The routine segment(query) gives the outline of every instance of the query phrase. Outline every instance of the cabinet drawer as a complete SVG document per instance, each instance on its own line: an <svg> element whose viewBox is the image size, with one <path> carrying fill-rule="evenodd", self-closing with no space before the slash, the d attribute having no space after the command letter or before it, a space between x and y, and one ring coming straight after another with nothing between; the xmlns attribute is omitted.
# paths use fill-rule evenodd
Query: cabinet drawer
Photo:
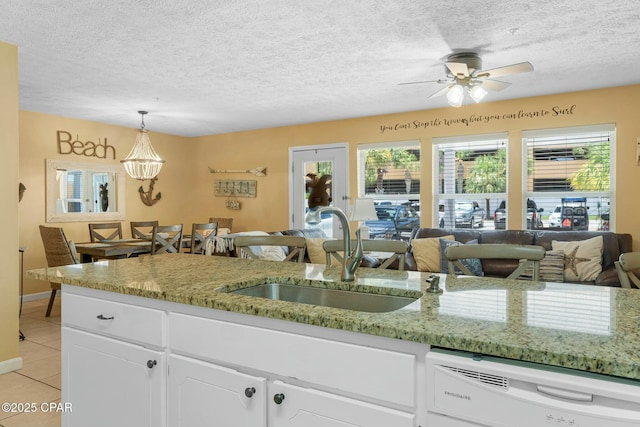
<svg viewBox="0 0 640 427"><path fill-rule="evenodd" d="M407 354L301 335L179 314L169 313L169 345L172 350L203 359L249 368L297 379L326 387L411 407L415 407L416 373L416 357L412 354Z"/></svg>
<svg viewBox="0 0 640 427"><path fill-rule="evenodd" d="M70 294L62 292L62 321L64 325L73 327L133 342L152 345L158 347L166 347L165 330L166 315L164 311L88 297Z"/></svg>

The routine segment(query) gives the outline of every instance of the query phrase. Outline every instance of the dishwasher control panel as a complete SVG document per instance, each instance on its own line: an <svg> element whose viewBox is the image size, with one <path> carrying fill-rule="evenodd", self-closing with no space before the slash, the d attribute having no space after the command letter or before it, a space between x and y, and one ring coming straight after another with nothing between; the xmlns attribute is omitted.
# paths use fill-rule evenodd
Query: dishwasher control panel
<svg viewBox="0 0 640 427"><path fill-rule="evenodd" d="M592 375L588 376L565 369L564 370L459 352L434 349L426 355L427 405L430 420L437 421L434 425L470 427L479 425L493 427L538 427L546 425L574 427L623 427L640 426L640 383Z"/></svg>

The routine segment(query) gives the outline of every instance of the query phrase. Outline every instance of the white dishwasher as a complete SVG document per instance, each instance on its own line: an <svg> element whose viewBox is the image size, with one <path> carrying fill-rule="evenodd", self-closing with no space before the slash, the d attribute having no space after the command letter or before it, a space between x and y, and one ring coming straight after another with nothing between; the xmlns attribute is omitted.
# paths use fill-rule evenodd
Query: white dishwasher
<svg viewBox="0 0 640 427"><path fill-rule="evenodd" d="M434 349L426 355L428 427L540 427L547 426L590 427L621 427L640 426L640 381L628 380L601 375L584 373L572 370L446 350Z"/></svg>

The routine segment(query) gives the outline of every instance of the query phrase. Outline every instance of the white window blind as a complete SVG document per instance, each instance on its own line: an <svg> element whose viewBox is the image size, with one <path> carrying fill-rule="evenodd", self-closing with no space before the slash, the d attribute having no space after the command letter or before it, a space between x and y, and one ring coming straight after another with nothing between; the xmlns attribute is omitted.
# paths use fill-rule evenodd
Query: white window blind
<svg viewBox="0 0 640 427"><path fill-rule="evenodd" d="M360 194L377 199L390 199L394 200L405 199L418 200L420 192L420 141L401 141L370 144L362 144L358 146L358 167Z"/></svg>
<svg viewBox="0 0 640 427"><path fill-rule="evenodd" d="M615 126L611 124L590 126L532 131L523 132L524 150L526 154L524 167L525 175L524 188L527 197L533 200L550 215L542 215L550 219L544 225L552 228L562 226L563 222L554 221L550 213L571 204L570 199L587 206L588 220L586 225L571 228L582 230L613 230L615 183Z"/></svg>
<svg viewBox="0 0 640 427"><path fill-rule="evenodd" d="M477 135L458 137L435 138L433 142L434 168L434 194L437 198L434 208L438 210L434 215L435 226L448 228L461 227L483 227L484 220L491 221L493 211L506 199L507 187L507 147L508 137L506 133ZM474 210L473 219L464 217L463 210L466 205L477 206Z"/></svg>

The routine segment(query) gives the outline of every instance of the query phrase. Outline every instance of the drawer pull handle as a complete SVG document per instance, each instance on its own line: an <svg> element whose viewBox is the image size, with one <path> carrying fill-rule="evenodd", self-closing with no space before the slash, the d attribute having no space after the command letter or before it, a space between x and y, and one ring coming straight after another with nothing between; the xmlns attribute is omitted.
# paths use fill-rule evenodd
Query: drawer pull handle
<svg viewBox="0 0 640 427"><path fill-rule="evenodd" d="M285 398L285 395L282 393L276 393L273 398L275 403L279 405L280 404L282 403Z"/></svg>
<svg viewBox="0 0 640 427"><path fill-rule="evenodd" d="M114 318L113 316L109 317L105 317L105 316L101 314L97 316L97 319L102 320L113 320Z"/></svg>
<svg viewBox="0 0 640 427"><path fill-rule="evenodd" d="M155 360L148 360L146 364L149 369L150 369L157 365L157 361Z"/></svg>
<svg viewBox="0 0 640 427"><path fill-rule="evenodd" d="M247 387L244 392L246 397L249 398L250 398L254 395L256 391L254 387Z"/></svg>

